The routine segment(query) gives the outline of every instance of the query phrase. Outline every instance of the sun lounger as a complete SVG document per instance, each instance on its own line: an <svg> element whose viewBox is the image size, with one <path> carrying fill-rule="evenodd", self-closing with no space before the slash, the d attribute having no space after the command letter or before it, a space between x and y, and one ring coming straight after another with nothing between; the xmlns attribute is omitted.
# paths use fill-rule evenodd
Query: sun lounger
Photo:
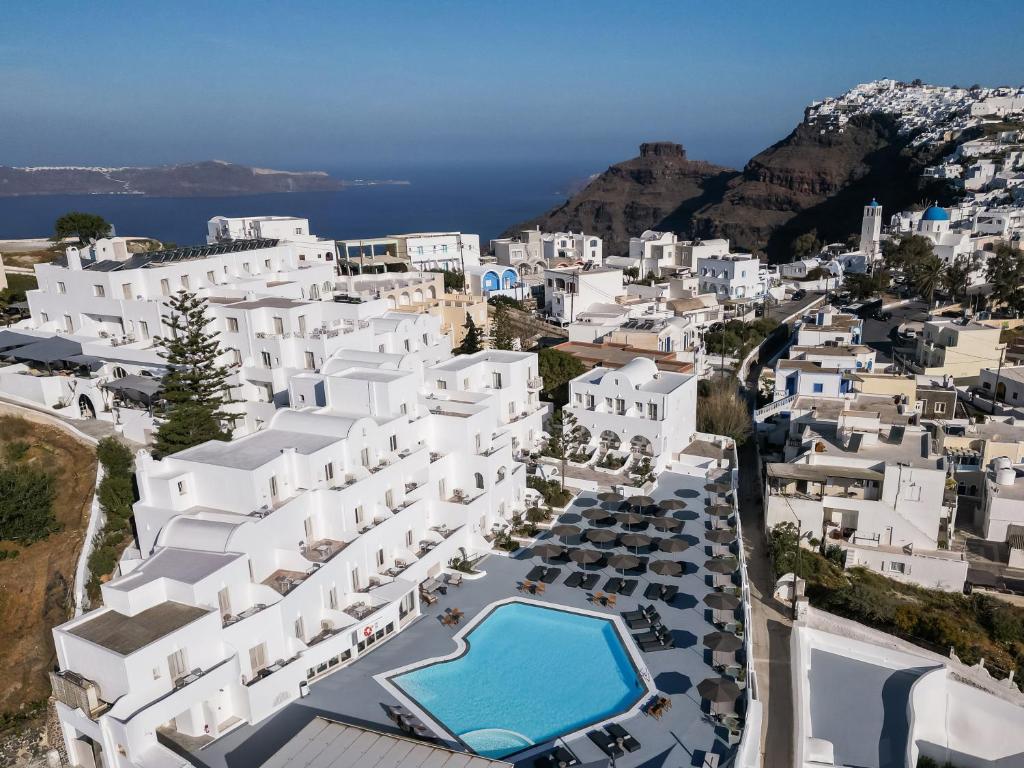
<svg viewBox="0 0 1024 768"><path fill-rule="evenodd" d="M546 584L552 584L558 579L562 572L563 571L559 568L552 567L547 569L546 573L541 577L541 581Z"/></svg>
<svg viewBox="0 0 1024 768"><path fill-rule="evenodd" d="M626 620L626 622L630 629L648 629L661 623L660 616L656 611L639 618Z"/></svg>
<svg viewBox="0 0 1024 768"><path fill-rule="evenodd" d="M539 581L544 575L547 569L543 566L538 565L531 569L525 577L527 581Z"/></svg>
<svg viewBox="0 0 1024 768"><path fill-rule="evenodd" d="M463 578L461 574L455 573L457 574L448 574L446 577L446 584L450 586L456 587L460 587L462 583Z"/></svg>
<svg viewBox="0 0 1024 768"><path fill-rule="evenodd" d="M420 591L420 600L430 605L438 602L438 597L432 594L426 592Z"/></svg>
<svg viewBox="0 0 1024 768"><path fill-rule="evenodd" d="M649 600L659 599L661 597L664 586L663 584L652 582L646 588L644 592L644 597Z"/></svg>
<svg viewBox="0 0 1024 768"><path fill-rule="evenodd" d="M645 642L639 644L642 651L647 652L666 650L674 648L674 641L670 635L658 640Z"/></svg>
<svg viewBox="0 0 1024 768"><path fill-rule="evenodd" d="M401 705L389 705L385 704L384 707L387 714L390 719L397 724L401 724L403 718L412 716L412 713L405 707Z"/></svg>
<svg viewBox="0 0 1024 768"><path fill-rule="evenodd" d="M622 582L618 593L625 596L629 596L633 594L638 585L638 581L633 579L624 579Z"/></svg>
<svg viewBox="0 0 1024 768"><path fill-rule="evenodd" d="M662 589L661 599L665 602L671 602L678 593L679 589L678 585L664 585Z"/></svg>
<svg viewBox="0 0 1024 768"><path fill-rule="evenodd" d="M634 752L640 749L641 745L631 734L618 723L611 723L604 728L610 736L621 746L629 752Z"/></svg>
<svg viewBox="0 0 1024 768"><path fill-rule="evenodd" d="M660 641L667 636L667 631L663 626L659 625L645 633L632 635L634 639L638 644Z"/></svg>
<svg viewBox="0 0 1024 768"><path fill-rule="evenodd" d="M610 594L615 594L619 592L623 581L617 577L613 577L605 584L604 591Z"/></svg>
<svg viewBox="0 0 1024 768"><path fill-rule="evenodd" d="M584 576L580 586L583 590L590 590L594 589L600 578L597 573L589 573Z"/></svg>
<svg viewBox="0 0 1024 768"><path fill-rule="evenodd" d="M566 578L564 584L565 586L575 588L579 587L582 582L584 575L581 571L575 571Z"/></svg>
<svg viewBox="0 0 1024 768"><path fill-rule="evenodd" d="M580 764L576 756L565 747L559 746L550 752L538 758L534 762L535 768L558 768L576 766Z"/></svg>
<svg viewBox="0 0 1024 768"><path fill-rule="evenodd" d="M622 757L625 753L616 743L614 739L605 732L595 730L587 733L588 738L603 752L609 757L615 759Z"/></svg>
<svg viewBox="0 0 1024 768"><path fill-rule="evenodd" d="M654 612L654 609L652 605L642 606L636 610L623 612L620 614L625 621L636 620L648 618L650 614Z"/></svg>

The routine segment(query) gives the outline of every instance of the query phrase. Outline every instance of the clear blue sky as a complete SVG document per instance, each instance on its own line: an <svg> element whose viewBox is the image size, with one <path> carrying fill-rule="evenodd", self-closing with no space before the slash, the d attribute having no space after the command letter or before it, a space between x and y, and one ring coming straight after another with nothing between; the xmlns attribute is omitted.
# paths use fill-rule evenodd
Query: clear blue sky
<svg viewBox="0 0 1024 768"><path fill-rule="evenodd" d="M444 164L556 162L598 168L633 155L643 140L677 140L694 156L734 165L785 135L799 120L806 103L880 76L950 84L1020 84L1024 78L1019 42L1024 38L1024 1L966 2L752 0L655 2L438 0L354 2L90 2L6 0L0 25L0 164L136 164L216 158L277 167L373 170Z"/></svg>

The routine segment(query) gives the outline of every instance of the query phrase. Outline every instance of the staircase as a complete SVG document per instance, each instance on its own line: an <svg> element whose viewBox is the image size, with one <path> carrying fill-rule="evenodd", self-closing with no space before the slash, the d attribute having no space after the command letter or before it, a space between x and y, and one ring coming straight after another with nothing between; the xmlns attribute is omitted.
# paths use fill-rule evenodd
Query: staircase
<svg viewBox="0 0 1024 768"><path fill-rule="evenodd" d="M776 400L761 408L754 411L754 418L755 422L760 422L783 411L794 403L798 396L795 394Z"/></svg>

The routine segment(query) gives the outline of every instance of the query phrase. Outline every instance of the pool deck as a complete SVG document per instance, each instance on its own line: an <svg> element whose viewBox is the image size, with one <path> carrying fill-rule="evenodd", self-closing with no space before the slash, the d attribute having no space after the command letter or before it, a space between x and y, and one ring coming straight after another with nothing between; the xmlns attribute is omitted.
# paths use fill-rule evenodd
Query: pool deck
<svg viewBox="0 0 1024 768"><path fill-rule="evenodd" d="M603 609L591 601L589 591L563 586L566 575L580 568L574 562L554 564L563 569L556 583L548 585L543 595L522 595L545 604L616 615L649 603L642 594L649 581L678 584L680 591L672 604L654 601L676 644L674 649L641 654L651 676L650 687L671 699L672 705L659 720L639 713L619 720L643 747L616 760L616 768L639 768L643 766L702 766L707 753L718 754L720 765L728 765L736 749L726 742L727 734L708 714L708 703L702 702L695 686L705 678L718 677L701 637L716 629L702 600L712 589L703 565L710 555L703 534L706 526L704 476L663 473L652 495L655 500L681 499L687 509L670 514L686 521L680 533L692 546L681 553L640 553L653 558L676 560L685 566L681 577L664 577L651 573L634 576L640 582L632 597L619 596L615 609ZM461 587L451 589L433 606L422 605L422 617L365 656L310 686L310 695L292 703L256 726L243 725L190 756L195 765L210 768L257 768L317 715L397 734L382 705L398 703L373 677L428 658L446 656L456 650L454 636L459 629L442 625L440 619L448 609L457 608L466 613L463 625L494 602L521 595L516 588L531 568L543 562L528 552L516 556L490 555L478 566L487 576L464 580ZM587 737L571 738L567 745L584 764L606 757ZM578 513L599 503L592 493L579 496L564 518L584 528L592 525ZM538 754L547 751L538 747L506 758L520 768L532 765ZM602 575L597 587L600 591L609 577L622 575L608 568L596 571ZM613 553L627 550L583 543ZM650 528L642 532L652 536L670 536ZM518 674L532 674L527 667Z"/></svg>

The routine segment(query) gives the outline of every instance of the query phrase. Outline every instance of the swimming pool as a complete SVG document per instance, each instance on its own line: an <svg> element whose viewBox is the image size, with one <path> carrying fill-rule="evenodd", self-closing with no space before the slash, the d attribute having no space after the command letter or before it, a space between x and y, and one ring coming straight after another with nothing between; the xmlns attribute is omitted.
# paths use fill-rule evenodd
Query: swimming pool
<svg viewBox="0 0 1024 768"><path fill-rule="evenodd" d="M497 759L626 711L648 691L612 620L518 601L497 606L463 637L469 647L456 659L436 662L387 678L474 752Z"/></svg>

